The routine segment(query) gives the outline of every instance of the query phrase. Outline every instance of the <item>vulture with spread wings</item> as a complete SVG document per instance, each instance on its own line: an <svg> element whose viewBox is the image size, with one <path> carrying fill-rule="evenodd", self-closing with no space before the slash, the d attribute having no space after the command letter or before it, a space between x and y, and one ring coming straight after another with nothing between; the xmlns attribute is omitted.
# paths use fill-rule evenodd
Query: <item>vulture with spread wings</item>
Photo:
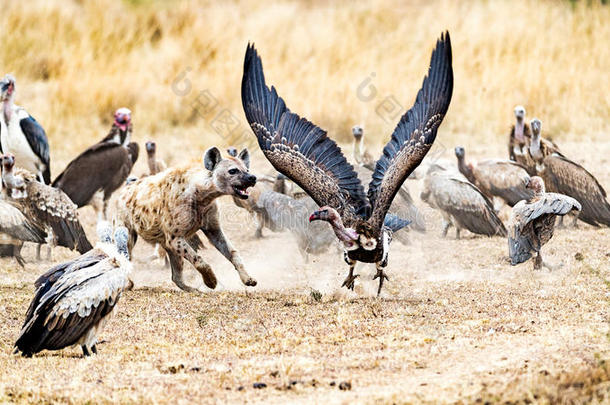
<svg viewBox="0 0 610 405"><path fill-rule="evenodd" d="M374 278L379 280L378 294L387 276L383 270L387 263L389 246L391 239L391 228L385 224L387 212L396 194L407 177L420 163L431 147L451 100L453 85L452 56L449 32L441 35L432 54L429 70L412 108L402 116L375 167L367 195L354 169L347 161L338 145L327 136L326 132L309 121L291 112L275 89L266 85L261 59L253 45L249 45L246 51L242 84L242 101L246 117L265 156L275 168L303 188L321 208L310 216L310 220L324 220L330 223L337 237L344 244L346 261L349 266L349 274L342 285L353 289L355 277L353 273L356 262L375 263L378 270Z"/></svg>

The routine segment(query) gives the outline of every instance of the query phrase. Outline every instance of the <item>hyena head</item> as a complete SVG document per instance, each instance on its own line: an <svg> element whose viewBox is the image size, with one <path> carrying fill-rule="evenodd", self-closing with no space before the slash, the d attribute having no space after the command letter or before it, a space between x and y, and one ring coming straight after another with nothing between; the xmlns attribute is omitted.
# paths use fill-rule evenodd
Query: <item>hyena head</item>
<svg viewBox="0 0 610 405"><path fill-rule="evenodd" d="M249 168L249 151L245 148L235 157L230 156L224 160L216 147L212 147L207 150L204 156L204 167L211 172L214 184L217 190L225 194L237 196L238 198L247 199L249 194L248 187L254 186L256 182L256 177L248 172Z"/></svg>

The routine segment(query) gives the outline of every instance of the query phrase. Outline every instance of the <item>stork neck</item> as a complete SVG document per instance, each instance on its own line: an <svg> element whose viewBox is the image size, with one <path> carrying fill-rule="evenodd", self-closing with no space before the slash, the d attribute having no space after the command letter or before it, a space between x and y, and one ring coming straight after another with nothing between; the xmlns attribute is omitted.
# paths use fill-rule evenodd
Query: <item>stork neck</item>
<svg viewBox="0 0 610 405"><path fill-rule="evenodd" d="M2 102L2 108L5 121L5 122L8 127L8 124L11 118L12 112L12 104L13 106L12 100L12 96L8 96L10 97L8 98Z"/></svg>

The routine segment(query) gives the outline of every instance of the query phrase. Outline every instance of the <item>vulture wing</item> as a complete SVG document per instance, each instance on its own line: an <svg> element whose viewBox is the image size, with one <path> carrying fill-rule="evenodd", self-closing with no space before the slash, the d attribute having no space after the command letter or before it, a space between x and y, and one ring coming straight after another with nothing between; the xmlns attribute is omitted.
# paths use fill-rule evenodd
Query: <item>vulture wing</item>
<svg viewBox="0 0 610 405"><path fill-rule="evenodd" d="M0 232L9 235L15 239L37 243L45 243L45 239L47 235L45 231L27 218L19 209L8 202L0 200Z"/></svg>
<svg viewBox="0 0 610 405"><path fill-rule="evenodd" d="M492 195L500 197L511 207L521 200L530 200L533 196L533 192L525 187L529 178L526 167L513 161L503 160L488 160L477 163L475 177L482 183L481 187L487 189Z"/></svg>
<svg viewBox="0 0 610 405"><path fill-rule="evenodd" d="M511 215L509 222L508 242L509 246L509 255L513 265L524 262L530 258L532 253L540 248L540 242L534 231L534 221L542 219L549 216L564 215L568 214L571 210L580 210L581 206L579 202L573 198L565 195L553 193L547 193L542 197L534 202L521 201L514 206ZM548 218L552 222L555 218Z"/></svg>
<svg viewBox="0 0 610 405"><path fill-rule="evenodd" d="M51 184L50 171L50 158L48 141L46 133L42 127L29 113L27 118L24 118L19 121L20 127L25 136L26 139L33 152L37 155L46 166L46 168L43 174L45 184Z"/></svg>
<svg viewBox="0 0 610 405"><path fill-rule="evenodd" d="M436 47L432 54L428 76L424 78L423 83L412 108L402 116L389 142L384 149L383 154L377 162L368 191L368 197L373 209L369 222L377 229L381 228L386 214L396 194L409 174L419 165L431 147L435 139L439 127L448 109L452 95L453 85L452 54L449 33L445 32L437 42Z"/></svg>
<svg viewBox="0 0 610 405"><path fill-rule="evenodd" d="M112 192L122 185L128 176L134 163L130 155L130 150L120 145L108 142L93 145L69 163L65 170L54 180L53 186L63 190L79 208L89 203L94 194L102 189L108 198Z"/></svg>
<svg viewBox="0 0 610 405"><path fill-rule="evenodd" d="M335 142L328 138L326 132L307 120L291 112L273 87L270 89L266 86L261 59L253 45L249 45L246 51L242 84L242 101L246 117L258 141L260 147L266 157L277 170L291 179L307 192L319 206L330 206L336 209L348 227L351 220L356 220L356 215L366 216L369 211L369 205L364 193L364 189L353 168L348 162Z"/></svg>
<svg viewBox="0 0 610 405"><path fill-rule="evenodd" d="M75 205L65 193L59 189L34 181L28 180L27 185L28 201L26 208L33 216L52 229L57 244L84 253L92 249L92 245L88 240L78 218L77 209Z"/></svg>
<svg viewBox="0 0 610 405"><path fill-rule="evenodd" d="M543 161L544 167L542 174L546 187L550 191L567 195L576 199L582 206L582 211L578 218L591 225L596 226L603 225L610 226L610 205L606 199L607 195L604 189L594 176L583 167L576 163L560 155L554 154L546 157Z"/></svg>
<svg viewBox="0 0 610 405"><path fill-rule="evenodd" d="M74 344L93 326L97 325L102 318L112 311L122 292L129 285L129 279L116 260L108 258L92 266L62 274L41 297L30 318L24 326L20 335L15 344L18 350L26 354L32 354L44 349L54 350L63 348Z"/></svg>

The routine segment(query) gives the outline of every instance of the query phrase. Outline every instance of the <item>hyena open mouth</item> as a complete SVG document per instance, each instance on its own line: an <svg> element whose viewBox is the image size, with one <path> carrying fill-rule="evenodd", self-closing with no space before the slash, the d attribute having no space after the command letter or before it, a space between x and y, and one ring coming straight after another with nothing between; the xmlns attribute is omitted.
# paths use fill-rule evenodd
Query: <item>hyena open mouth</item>
<svg viewBox="0 0 610 405"><path fill-rule="evenodd" d="M250 193L248 189L248 186L233 186L233 189L235 193L235 195L242 199L247 199Z"/></svg>

